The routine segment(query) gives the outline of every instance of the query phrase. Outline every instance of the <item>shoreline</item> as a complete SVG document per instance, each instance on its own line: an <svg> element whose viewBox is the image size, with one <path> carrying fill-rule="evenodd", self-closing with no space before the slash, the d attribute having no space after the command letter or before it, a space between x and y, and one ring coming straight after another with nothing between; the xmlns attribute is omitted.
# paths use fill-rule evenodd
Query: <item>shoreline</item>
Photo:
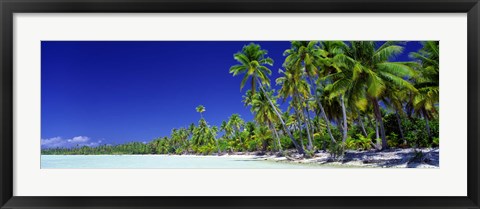
<svg viewBox="0 0 480 209"><path fill-rule="evenodd" d="M209 155L181 154L183 155L169 154L130 154L126 155L122 154L118 155L108 155L111 156L167 156L184 157L207 158L234 158L258 160L264 160L282 163L306 164L322 166L359 168L439 168L439 148L418 148L417 151L421 151L421 155L415 152L413 148L408 148L404 149L394 149L382 151L371 150L361 151L350 150L346 151L345 155L337 159L333 159L329 153L321 151L315 153L312 158L303 158L298 155L288 156L278 156L274 153L247 152L245 153L240 152ZM83 155L65 155L68 156L85 156ZM100 155L91 155L94 156L102 156Z"/></svg>

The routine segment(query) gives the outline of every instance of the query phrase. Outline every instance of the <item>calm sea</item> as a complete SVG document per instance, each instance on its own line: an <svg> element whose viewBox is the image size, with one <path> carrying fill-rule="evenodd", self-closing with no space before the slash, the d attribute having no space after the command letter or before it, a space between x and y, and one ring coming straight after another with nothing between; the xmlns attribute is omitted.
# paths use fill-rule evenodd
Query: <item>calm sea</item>
<svg viewBox="0 0 480 209"><path fill-rule="evenodd" d="M200 156L176 156L154 155L41 155L41 169L63 169L67 168L78 169L137 169L156 169L160 168L181 169L202 168L223 169L227 168L250 169L280 169L303 168L328 168L324 166L307 164L300 164L284 162L274 162L265 160L240 157L230 157Z"/></svg>

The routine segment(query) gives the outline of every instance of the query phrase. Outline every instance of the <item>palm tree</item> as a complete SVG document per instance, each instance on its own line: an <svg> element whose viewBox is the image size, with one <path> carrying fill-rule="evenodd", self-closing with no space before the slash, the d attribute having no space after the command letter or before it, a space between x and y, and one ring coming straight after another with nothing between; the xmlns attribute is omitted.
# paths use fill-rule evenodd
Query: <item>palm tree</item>
<svg viewBox="0 0 480 209"><path fill-rule="evenodd" d="M414 58L419 60L422 67L421 76L417 77L417 80L421 78L424 79L418 81L429 82L433 86L438 86L439 78L439 41L427 41L422 43L423 47L417 52L410 53L410 57Z"/></svg>
<svg viewBox="0 0 480 209"><path fill-rule="evenodd" d="M234 136L238 136L238 134L241 130L241 127L246 123L241 118L239 114L232 114L229 118L228 122L226 123L226 127L223 129L226 131L233 134ZM239 139L242 144L244 143L240 136Z"/></svg>
<svg viewBox="0 0 480 209"><path fill-rule="evenodd" d="M241 128L244 124L245 123L243 119L241 118L239 114L232 114L229 119L227 125L231 127L235 132L239 132Z"/></svg>
<svg viewBox="0 0 480 209"><path fill-rule="evenodd" d="M322 42L321 41L320 56L317 60L317 65L321 67L321 75L322 77L321 81L327 81L326 91L329 92L329 99L338 98L341 106L342 118L342 141L345 142L347 138L348 127L347 120L347 112L345 102L346 95L347 95L347 99L350 104L349 107L352 107L354 102L354 98L348 98L355 94L356 89L352 88L353 84L352 79L353 60L349 57L345 56L344 51L348 50L348 46L342 41L326 41Z"/></svg>
<svg viewBox="0 0 480 209"><path fill-rule="evenodd" d="M216 137L219 129L218 128L217 126L213 126L210 130L211 134L213 137L216 143L217 151L218 151L217 154L220 155L220 147L218 141L219 139Z"/></svg>
<svg viewBox="0 0 480 209"><path fill-rule="evenodd" d="M406 139L405 141L401 120L401 118L404 114L403 108L404 104L408 101L410 92L408 89L390 88L386 89L385 93L386 97L382 100L384 104L385 104L391 108L395 113L395 115L397 123L400 136L400 138L404 140L403 144L406 144Z"/></svg>
<svg viewBox="0 0 480 209"><path fill-rule="evenodd" d="M242 96L243 100L241 101L243 102L245 106L251 105L251 103L253 99L254 94L252 90L248 89L250 90L248 90L244 93L246 94Z"/></svg>
<svg viewBox="0 0 480 209"><path fill-rule="evenodd" d="M188 138L188 133L187 129L183 128L177 129L173 128L171 134L171 146L176 150L180 148L187 148Z"/></svg>
<svg viewBox="0 0 480 209"><path fill-rule="evenodd" d="M256 127L253 133L255 134L254 137L254 138L262 143L262 151L266 151L268 144L268 140L271 139L272 134L267 126L266 126L261 125Z"/></svg>
<svg viewBox="0 0 480 209"><path fill-rule="evenodd" d="M233 131L231 127L231 125L230 127L226 121L222 121L220 128L220 131L223 131L224 133L225 138L228 138L226 139L230 138L230 137L233 133Z"/></svg>
<svg viewBox="0 0 480 209"><path fill-rule="evenodd" d="M301 78L301 71L297 68L287 68L286 71L279 70L279 73L283 76L276 79L276 84L281 86L279 94L283 99L284 103L288 97L293 97L290 103L290 107L293 108L297 117L298 126L301 130L301 119L305 117L302 112L305 102L305 98L309 98L309 88L308 84L305 80ZM308 150L313 150L313 145L310 133L310 130L308 122L304 122L307 130L308 146Z"/></svg>
<svg viewBox="0 0 480 209"><path fill-rule="evenodd" d="M202 105L200 105L196 107L196 111L200 113L201 117L202 118L203 118L203 114L202 113L206 111L205 107Z"/></svg>
<svg viewBox="0 0 480 209"><path fill-rule="evenodd" d="M313 148L311 137L310 130L311 123L310 114L310 110L308 101L310 100L311 90L315 91L314 80L317 74L318 68L314 65L314 61L318 56L317 45L317 41L291 41L291 48L286 50L283 54L287 56L285 60L284 66L286 67L298 69L301 77L309 80L312 85L312 88L307 88L309 94L304 96L306 97L302 99L305 101L305 108L301 108L303 112L304 110L307 115L303 117L306 118L305 124L307 131L307 135L309 142L309 149Z"/></svg>
<svg viewBox="0 0 480 209"><path fill-rule="evenodd" d="M294 68L303 69L302 77L306 75L306 77L309 81L311 89L310 90L310 95L312 95L316 98L318 107L320 108L320 112L321 116L325 121L327 125L327 130L332 141L332 143L336 143L330 128L329 120L321 103L317 96L317 91L316 78L318 74L318 70L316 62L321 59L322 51L318 49L318 42L314 41L291 41L291 48L286 50L283 54L287 56L284 65L290 67ZM306 99L309 100L309 98Z"/></svg>
<svg viewBox="0 0 480 209"><path fill-rule="evenodd" d="M277 145L280 152L282 150L281 145L280 139L277 132L275 127L275 123L278 119L276 115L275 111L270 104L267 97L270 97L270 99L274 104L273 108L277 109L277 112L281 110L276 102L276 98L273 97L274 91L269 91L265 94L256 93L253 97L250 105L252 106L251 110L255 116L255 120L262 125L271 129L271 131L275 134L277 141Z"/></svg>
<svg viewBox="0 0 480 209"><path fill-rule="evenodd" d="M245 74L240 85L240 89L242 89L249 78L251 81L251 89L252 93L255 93L257 85L263 94L267 94L263 86L270 86L270 81L268 76L271 74L271 70L266 67L266 65L273 66L273 60L265 55L267 55L267 51L262 49L259 45L252 43L251 44L244 46L240 52L234 54L234 59L240 63L231 67L230 72L235 76L241 74ZM275 109L272 101L267 97L270 104L274 109L276 114L297 150L300 154L304 154L303 148L298 145L290 131L287 129L279 111Z"/></svg>
<svg viewBox="0 0 480 209"><path fill-rule="evenodd" d="M284 120L286 125L289 130L292 129L294 129L295 123L296 125L296 120L294 116L293 115L288 112L290 111L285 111L282 115L282 119Z"/></svg>
<svg viewBox="0 0 480 209"><path fill-rule="evenodd" d="M372 41L354 41L350 43L351 47L345 54L355 60L352 77L353 82L358 84L358 86L351 87L357 89L358 94L364 94L367 100L373 105L374 115L377 123L380 129L380 133L382 141L382 149L387 149L388 147L379 101L384 95L386 89L394 86L402 88L406 88L416 93L416 88L404 78L414 76L414 71L410 66L414 63L402 62L394 62L390 61L391 58L403 52L403 47L396 42L386 42L379 47L376 47L376 43Z"/></svg>
<svg viewBox="0 0 480 209"><path fill-rule="evenodd" d="M423 47L417 52L410 53L410 57L420 60L421 65L418 69L419 73L414 77L412 79L415 86L418 90L418 93L414 95L413 101L412 101L414 110L425 119L428 136L431 139L431 135L429 123L429 119L434 115L438 113L435 107L438 103L439 99L439 41L427 41L422 43Z"/></svg>
<svg viewBox="0 0 480 209"><path fill-rule="evenodd" d="M208 126L207 122L203 119L201 119L198 125L193 132L192 139L192 143L198 146L207 145L213 143L215 140L215 136L214 136L212 131Z"/></svg>
<svg viewBox="0 0 480 209"><path fill-rule="evenodd" d="M188 133L191 138L191 136L195 127L195 125L196 124L192 123L188 126Z"/></svg>
<svg viewBox="0 0 480 209"><path fill-rule="evenodd" d="M212 130L209 126L207 122L204 118L202 114L202 113L206 111L206 108L202 105L200 105L196 107L196 111L200 113L201 117L201 118L198 125L194 130L192 136L192 143L198 146L205 145L212 143L217 139L215 139L216 131L219 130L215 127L216 130Z"/></svg>

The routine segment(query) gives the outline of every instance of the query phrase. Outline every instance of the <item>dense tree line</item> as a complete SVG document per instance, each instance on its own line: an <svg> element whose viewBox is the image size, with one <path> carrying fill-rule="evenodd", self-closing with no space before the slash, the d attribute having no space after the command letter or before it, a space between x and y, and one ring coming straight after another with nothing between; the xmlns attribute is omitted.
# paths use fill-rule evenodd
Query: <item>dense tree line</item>
<svg viewBox="0 0 480 209"><path fill-rule="evenodd" d="M422 42L423 46L420 50L409 54L413 61L409 62L394 62L392 58L404 52L403 42L344 41L293 41L290 48L284 52L285 59L279 77L275 81L276 88L272 88L270 77L273 60L267 56L267 51L253 43L245 46L232 57L239 63L230 68L230 73L234 76L243 76L240 88L248 87L242 102L249 107L254 117L254 121L245 122L239 114L233 114L218 127L209 125L204 117L205 107L201 105L195 108L200 115L199 123L177 129L173 129L169 137L158 138L146 143L135 142L118 145L91 147L59 148L42 150L43 154L206 154L238 152L269 151L281 154L286 150L293 149L307 157L319 150L325 150L335 154L341 154L347 149L364 150L371 149L384 150L393 147L397 148L416 147L434 147L439 145L439 43L434 41ZM288 110L282 110L278 102L288 102Z"/></svg>

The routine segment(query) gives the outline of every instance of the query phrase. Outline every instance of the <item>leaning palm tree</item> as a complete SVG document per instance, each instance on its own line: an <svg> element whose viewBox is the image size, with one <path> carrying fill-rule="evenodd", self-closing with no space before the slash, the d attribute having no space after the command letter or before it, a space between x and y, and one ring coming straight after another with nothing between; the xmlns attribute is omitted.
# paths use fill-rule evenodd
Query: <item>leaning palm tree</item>
<svg viewBox="0 0 480 209"><path fill-rule="evenodd" d="M262 125L269 128L275 134L277 141L277 147L279 151L283 151L282 150L280 139L275 127L275 123L278 119L275 113L275 111L269 103L267 97L269 97L272 102L277 100L273 96L274 91L267 91L267 93L265 94L256 93L253 98L251 104L252 108L251 109L255 116L255 120ZM279 112L280 108L276 102L274 102L274 106Z"/></svg>
<svg viewBox="0 0 480 209"><path fill-rule="evenodd" d="M269 108L273 114L272 115L271 115L269 113L269 126L275 134L275 135L277 139L278 147L279 151L282 151L281 143L280 142L280 138L275 126L275 125L278 120L278 119L275 114L268 101L265 101L265 105L269 106ZM253 105L254 99L254 98L259 96L258 92L254 94L253 93L251 90L247 90L243 98L242 102L243 102L245 106ZM275 106L276 104L276 100L271 99L274 104ZM254 111L255 114L256 112L256 115L262 115L262 113L259 113ZM253 106L252 109L254 109ZM265 98L267 97L262 97ZM273 115L273 117L270 116L272 116Z"/></svg>
<svg viewBox="0 0 480 209"><path fill-rule="evenodd" d="M202 113L206 111L205 107L202 105L200 105L196 107L196 111L200 113L201 117L202 118L203 118L203 114Z"/></svg>
<svg viewBox="0 0 480 209"><path fill-rule="evenodd" d="M351 87L355 84L352 81L352 76L353 60L349 57L345 55L344 51L348 50L348 46L342 41L321 41L320 56L316 63L321 69L320 74L322 78L319 80L327 82L326 91L330 93L329 99L337 98L338 99L342 109L342 119L341 123L342 135L342 141L345 142L347 138L348 127L347 122L347 108L345 103L345 99L350 103L350 108L355 99L350 97L356 93L357 89Z"/></svg>
<svg viewBox="0 0 480 209"><path fill-rule="evenodd" d="M310 126L312 126L310 116L310 109L308 101L310 100L311 91L314 92L316 87L314 83L315 78L318 74L318 70L314 63L315 59L318 57L318 53L317 46L318 42L314 41L291 41L291 48L286 50L283 56L287 56L283 65L287 68L292 68L300 70L298 72L302 79L308 80L312 86L312 88L308 88L309 95L303 98L305 106L301 111L305 111L305 125L307 129L307 136L309 140L309 146L312 146L311 140L311 136L310 131Z"/></svg>
<svg viewBox="0 0 480 209"><path fill-rule="evenodd" d="M395 56L403 52L403 47L396 42L386 42L377 48L376 42L370 41L353 41L351 44L350 50L345 53L355 61L353 72L352 80L359 84L359 92L365 94L365 98L373 105L373 110L376 121L380 129L380 136L382 140L382 149L387 149L388 147L379 101L384 95L386 89L394 86L402 88L406 88L413 92L417 92L417 90L411 83L404 79L405 78L412 77L415 73L411 67L415 63L405 62L395 62L389 61Z"/></svg>
<svg viewBox="0 0 480 209"><path fill-rule="evenodd" d="M301 122L303 121L307 130L308 146L308 150L313 150L313 144L312 139L310 133L310 128L308 122L302 119L306 118L303 112L305 102L305 98L308 98L310 92L308 84L301 76L302 72L297 68L287 68L287 71L279 70L279 72L282 76L276 79L276 84L281 86L279 94L283 99L284 103L289 96L293 99L290 102L290 107L293 108L297 118L298 125L301 133Z"/></svg>
<svg viewBox="0 0 480 209"><path fill-rule="evenodd" d="M229 71L235 76L240 74L244 74L243 78L240 85L240 90L244 87L248 79L252 80L251 81L251 89L252 93L255 93L257 86L261 91L264 95L266 92L264 86L270 86L270 80L268 76L271 74L271 70L265 65L273 66L273 60L265 55L267 55L267 51L262 49L259 45L252 43L251 44L244 46L240 52L234 54L234 59L240 63L240 64L232 66ZM297 150L300 154L304 154L303 148L298 145L290 131L286 127L285 123L281 117L281 113L277 109L273 108L276 114ZM274 107L273 102L267 97L269 102L272 107Z"/></svg>
<svg viewBox="0 0 480 209"><path fill-rule="evenodd" d="M287 56L285 60L284 66L303 70L302 76L304 76L306 80L308 80L310 84L310 95L313 95L316 101L318 102L317 105L320 109L320 115L325 121L327 125L327 130L331 139L332 143L336 143L330 128L330 122L327 116L319 98L317 92L316 78L318 75L318 60L321 60L321 56L323 51L318 48L318 42L314 41L291 41L291 48L286 50L283 55ZM307 100L311 100L308 97ZM308 101L306 104L308 105Z"/></svg>

